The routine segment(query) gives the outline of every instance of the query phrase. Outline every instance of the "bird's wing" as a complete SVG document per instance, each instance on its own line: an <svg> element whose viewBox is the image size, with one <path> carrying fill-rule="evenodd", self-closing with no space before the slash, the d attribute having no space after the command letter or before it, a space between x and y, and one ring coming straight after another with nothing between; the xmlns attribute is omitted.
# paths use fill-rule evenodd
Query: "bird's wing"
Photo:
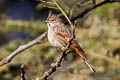
<svg viewBox="0 0 120 80"><path fill-rule="evenodd" d="M71 36L71 34L68 28L64 27L60 28L62 27L59 27L56 32L57 32L58 35L67 41L69 41L69 40Z"/></svg>

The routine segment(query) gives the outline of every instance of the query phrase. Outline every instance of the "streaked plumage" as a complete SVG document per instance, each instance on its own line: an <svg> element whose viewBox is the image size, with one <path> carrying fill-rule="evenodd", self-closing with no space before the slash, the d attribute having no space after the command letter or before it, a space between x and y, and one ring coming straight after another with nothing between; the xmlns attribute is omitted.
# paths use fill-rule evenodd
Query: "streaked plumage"
<svg viewBox="0 0 120 80"><path fill-rule="evenodd" d="M67 42L68 44L70 37L71 39L71 34L68 28L67 28L59 17L55 15L50 12L49 14L46 23L47 21L48 31L48 40L51 44L52 46L57 48L63 51L64 49L67 45ZM92 65L91 65L87 59L83 50L80 46L76 40L72 40L72 45L70 47L70 51L71 51L77 54L78 55L84 60L91 70L95 72L95 70Z"/></svg>

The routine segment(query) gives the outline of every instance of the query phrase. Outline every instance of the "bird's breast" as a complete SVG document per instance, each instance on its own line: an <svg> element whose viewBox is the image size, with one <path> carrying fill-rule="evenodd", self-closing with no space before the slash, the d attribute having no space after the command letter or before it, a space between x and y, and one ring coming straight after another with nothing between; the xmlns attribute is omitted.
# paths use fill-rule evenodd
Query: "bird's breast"
<svg viewBox="0 0 120 80"><path fill-rule="evenodd" d="M48 29L48 40L51 44L52 46L60 49L66 46L67 45L65 40L57 34L56 33L56 32L51 29Z"/></svg>

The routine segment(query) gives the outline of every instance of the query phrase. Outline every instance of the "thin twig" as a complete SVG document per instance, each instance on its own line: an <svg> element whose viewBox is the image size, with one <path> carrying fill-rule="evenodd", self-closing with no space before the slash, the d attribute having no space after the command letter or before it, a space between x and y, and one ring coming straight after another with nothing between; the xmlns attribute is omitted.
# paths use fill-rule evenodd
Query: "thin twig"
<svg viewBox="0 0 120 80"><path fill-rule="evenodd" d="M21 72L22 70L21 76L21 80L27 80L25 77L25 73L26 73L24 69L24 64L22 64L21 67Z"/></svg>
<svg viewBox="0 0 120 80"><path fill-rule="evenodd" d="M56 5L63 14L71 26L72 27L74 27L72 23L66 14L62 9L57 3L55 0L53 0Z"/></svg>
<svg viewBox="0 0 120 80"><path fill-rule="evenodd" d="M67 46L66 47L65 52L64 50L58 58L58 62L57 60L56 63L52 63L51 68L40 77L36 78L36 80L47 80L47 79L50 75L56 71L57 67L60 67L60 65L66 55L65 54L68 49L69 51L69 48L72 43L71 44L72 39L74 39L73 35L74 37L75 26L73 26L72 22L71 22L65 13L62 9L56 2L55 0L54 1L54 2L59 9L61 11L68 21L72 28L72 36ZM90 7L90 10L87 12L85 14L92 10ZM82 15L84 16L83 13Z"/></svg>
<svg viewBox="0 0 120 80"><path fill-rule="evenodd" d="M64 59L67 54L68 52L69 54L69 49L72 44L71 42L75 37L74 33L75 31L75 25L73 25L66 14L65 13L62 9L56 2L55 0L54 1L56 5L60 10L66 18L69 22L70 21L69 24L71 25L72 29L72 34L71 38L68 43L68 44L65 49L60 55L57 59L56 62L51 64L51 68L40 77L36 78L36 80L47 80L48 77L57 70L57 68L61 66L61 62L62 63Z"/></svg>
<svg viewBox="0 0 120 80"><path fill-rule="evenodd" d="M54 3L48 1L42 0L38 0L43 3L53 4L54 6Z"/></svg>
<svg viewBox="0 0 120 80"><path fill-rule="evenodd" d="M70 13L69 19L71 20L72 18L73 13L75 8L79 5L80 6L85 3L91 0L84 0L82 1L81 1L72 6L72 10L71 8Z"/></svg>
<svg viewBox="0 0 120 80"><path fill-rule="evenodd" d="M64 58L65 57L67 53L66 54L67 49L61 53L57 59L57 61L56 62L51 64L51 68L40 77L39 77L34 80L47 80L48 77L57 70L58 67L60 67L62 62L63 62Z"/></svg>
<svg viewBox="0 0 120 80"><path fill-rule="evenodd" d="M43 5L43 7L48 8L54 9L58 10L58 8L54 7L46 6L48 5Z"/></svg>
<svg viewBox="0 0 120 80"><path fill-rule="evenodd" d="M47 32L44 33L35 39L28 43L24 45L19 46L16 50L11 53L11 54L1 61L0 62L0 66L2 66L8 63L17 55L27 49L38 43L41 43L43 39L44 40L46 38L47 34Z"/></svg>
<svg viewBox="0 0 120 80"><path fill-rule="evenodd" d="M71 39L68 43L68 44L65 49L59 56L56 61L56 62L51 64L51 68L40 77L38 77L34 80L47 80L48 77L57 70L58 67L60 67L66 55L67 57L67 53L69 53L69 51L68 51L70 46L72 45L71 41L74 39Z"/></svg>
<svg viewBox="0 0 120 80"><path fill-rule="evenodd" d="M96 0L92 0L93 2L94 7L96 4Z"/></svg>
<svg viewBox="0 0 120 80"><path fill-rule="evenodd" d="M8 63L17 55L21 52L22 52L27 49L38 43L41 43L44 38L45 40L47 33L46 31L45 33L44 33L40 36L34 40L30 42L25 45L21 46L12 53L7 57L0 62L0 66L1 66ZM67 15L63 12L65 11L62 11L62 12L68 21L72 26L73 26L71 22L72 21L73 22L77 19L82 17L89 12L95 9L100 6L104 5L108 3L120 2L120 0L114 0L116 1L112 0L106 0L98 4L96 4L96 5L89 8L84 11L70 21L69 18L68 19L65 15ZM48 71L50 75L54 72L55 72L57 67L59 67L65 56L66 55L65 52L62 52L61 57L59 57L58 61L54 64L50 66L54 66L52 67L51 67ZM44 76L46 77L47 76L48 78L48 73L44 73L44 74L41 78ZM66 47L68 48L70 44ZM40 79L35 79L38 80L42 80ZM58 9L62 10L61 8Z"/></svg>
<svg viewBox="0 0 120 80"><path fill-rule="evenodd" d="M49 1L39 0L42 4L43 2L42 6L43 4L43 7L54 9L59 9L55 6L56 7L52 6L45 5L47 4L56 5L54 3Z"/></svg>
<svg viewBox="0 0 120 80"><path fill-rule="evenodd" d="M70 41L71 42L75 37L74 32L75 34L75 27L70 20L66 14L63 10L58 4L56 1L57 0L53 0L56 5L58 8L63 14L69 23L72 28L72 35Z"/></svg>
<svg viewBox="0 0 120 80"><path fill-rule="evenodd" d="M88 8L77 16L72 19L71 18L71 22L73 22L78 19L84 17L84 15L97 8L103 5L110 3L120 2L120 0L106 0L104 1L103 1L99 3L94 6L92 6ZM67 23L67 22L66 21L66 23Z"/></svg>

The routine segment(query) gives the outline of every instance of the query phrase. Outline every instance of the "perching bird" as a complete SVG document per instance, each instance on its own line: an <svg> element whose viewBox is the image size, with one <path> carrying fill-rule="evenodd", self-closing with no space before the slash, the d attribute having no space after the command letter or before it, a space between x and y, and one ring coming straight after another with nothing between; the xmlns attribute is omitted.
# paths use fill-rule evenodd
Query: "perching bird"
<svg viewBox="0 0 120 80"><path fill-rule="evenodd" d="M46 21L45 22L47 23L48 29L48 40L51 44L52 46L58 49L63 51L67 45L70 39L72 34L71 34L69 30L62 21L57 15L51 13L51 10ZM76 40L72 40L72 42L71 40L72 44L69 49L69 51L73 52L80 56L85 62L93 72L96 72L92 65L90 64L85 55L85 53L82 48L81 48L79 44Z"/></svg>

